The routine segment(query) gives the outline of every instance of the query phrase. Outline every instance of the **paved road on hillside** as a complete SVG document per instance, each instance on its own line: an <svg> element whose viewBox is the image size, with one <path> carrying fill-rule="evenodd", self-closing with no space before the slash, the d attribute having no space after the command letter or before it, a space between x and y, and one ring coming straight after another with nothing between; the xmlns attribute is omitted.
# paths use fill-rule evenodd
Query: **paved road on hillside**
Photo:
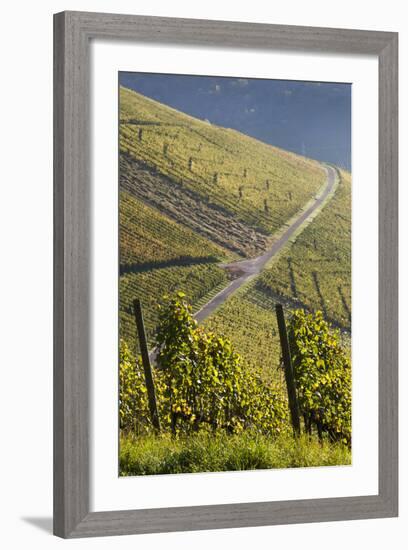
<svg viewBox="0 0 408 550"><path fill-rule="evenodd" d="M223 264L224 268L238 269L240 274L238 278L234 279L230 284L216 295L193 316L199 323L207 318L212 312L223 304L226 300L246 282L251 278L259 274L265 266L282 248L296 231L323 203L331 192L336 181L336 170L329 166L325 166L327 173L327 182L326 187L323 192L308 209L300 214L279 238L274 242L269 250L256 258L234 262L230 264Z"/></svg>

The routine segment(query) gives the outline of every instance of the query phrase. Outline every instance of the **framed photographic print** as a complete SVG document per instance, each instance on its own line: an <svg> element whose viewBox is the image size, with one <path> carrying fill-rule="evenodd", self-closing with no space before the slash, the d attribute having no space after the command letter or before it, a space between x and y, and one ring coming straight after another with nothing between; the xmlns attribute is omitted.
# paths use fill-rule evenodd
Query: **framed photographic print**
<svg viewBox="0 0 408 550"><path fill-rule="evenodd" d="M397 35L392 33L72 12L55 14L55 158L54 532L62 538L250 526L396 516L397 504Z"/></svg>

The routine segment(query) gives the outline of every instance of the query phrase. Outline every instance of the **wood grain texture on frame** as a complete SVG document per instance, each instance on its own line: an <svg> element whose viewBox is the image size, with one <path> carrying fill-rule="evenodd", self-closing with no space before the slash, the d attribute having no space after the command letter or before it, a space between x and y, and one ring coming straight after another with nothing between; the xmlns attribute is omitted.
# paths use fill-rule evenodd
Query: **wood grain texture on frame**
<svg viewBox="0 0 408 550"><path fill-rule="evenodd" d="M397 339L398 237L397 233L398 179L398 34L387 32L320 28L78 12L65 12L54 15L54 534L65 538L222 528L387 517L397 516L398 502L398 394ZM91 206L89 174L90 132L89 109L89 41L93 38L159 43L259 49L270 49L349 54L369 54L378 56L379 64L379 495L322 499L98 512L89 510L90 482L89 468L90 276L90 216Z"/></svg>

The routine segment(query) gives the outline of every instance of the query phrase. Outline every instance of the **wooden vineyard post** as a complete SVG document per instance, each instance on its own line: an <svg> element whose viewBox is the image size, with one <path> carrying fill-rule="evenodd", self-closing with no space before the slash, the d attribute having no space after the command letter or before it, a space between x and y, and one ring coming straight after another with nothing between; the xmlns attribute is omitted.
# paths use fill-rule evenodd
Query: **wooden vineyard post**
<svg viewBox="0 0 408 550"><path fill-rule="evenodd" d="M296 435L300 434L300 427L299 408L297 398L296 387L293 370L291 359L288 339L282 304L277 304L275 306L279 332L282 352L282 356L284 365L285 377L287 388L289 405L293 429Z"/></svg>
<svg viewBox="0 0 408 550"><path fill-rule="evenodd" d="M134 307L134 312L140 345L143 367L144 367L145 379L147 391L149 408L152 422L154 429L158 432L160 432L160 423L157 406L154 383L148 350L143 318L141 303L139 299L135 299L133 303Z"/></svg>

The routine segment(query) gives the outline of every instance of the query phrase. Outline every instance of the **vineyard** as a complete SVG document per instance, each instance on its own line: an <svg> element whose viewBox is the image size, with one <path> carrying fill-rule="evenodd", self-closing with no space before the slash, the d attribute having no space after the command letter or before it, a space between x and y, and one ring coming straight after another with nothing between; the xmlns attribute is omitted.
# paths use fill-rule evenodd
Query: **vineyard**
<svg viewBox="0 0 408 550"><path fill-rule="evenodd" d="M158 269L153 268L142 272L125 274L120 277L119 289L120 303L120 317L121 337L125 339L133 349L138 349L136 339L136 330L132 308L132 301L136 298L140 298L144 304L146 330L149 343L153 343L156 329L158 324L158 305L164 296L173 294L178 291L183 291L194 306L195 312L214 295L213 294L222 289L228 282L225 271L213 264L197 264L188 266L174 266Z"/></svg>
<svg viewBox="0 0 408 550"><path fill-rule="evenodd" d="M351 329L351 187L350 174L341 171L341 179L336 191L329 203L281 254L256 278L248 283L217 310L206 322L207 327L229 338L239 353L248 361L263 365L264 376L276 378L280 349L274 307L277 302L283 302L290 308L301 307L311 311L322 310L325 318L341 328L346 339Z"/></svg>
<svg viewBox="0 0 408 550"><path fill-rule="evenodd" d="M319 163L275 148L231 130L220 128L188 116L124 88L120 88L120 335L135 349L135 326L130 309L131 299L141 298L145 306L148 341L152 341L157 322L156 306L163 296L178 290L184 290L195 312L230 281L230 275L216 264L230 262L243 257L252 257L266 250L274 236L295 213L318 193L325 181L325 173Z"/></svg>
<svg viewBox="0 0 408 550"><path fill-rule="evenodd" d="M282 371L278 368L280 353L278 329L274 310L276 302L271 296L257 291L256 282L251 281L225 303L210 317L205 322L205 326L209 329L230 339L236 350L248 364L257 364L262 366L262 374L265 379L282 383Z"/></svg>
<svg viewBox="0 0 408 550"><path fill-rule="evenodd" d="M233 256L215 244L211 243L123 191L120 195L120 269L121 273L119 285L120 307L120 333L133 349L138 349L135 337L135 325L131 309L132 299L141 298L146 307L146 324L149 343L151 342L157 325L157 305L163 296L182 289L197 309L229 282L227 275L217 264L220 260Z"/></svg>
<svg viewBox="0 0 408 550"><path fill-rule="evenodd" d="M214 126L169 108L121 86L120 95L120 150L122 159L121 183L131 189L146 200L154 201L155 189L141 189L143 176L153 175L160 176L160 187L170 180L177 195L177 203L172 202L172 193L167 198L169 212L176 203L177 210L172 213L177 220L177 211L184 197L188 202L193 201L199 211L201 203L211 211L220 212L221 219L229 218L230 223L236 222L258 233L261 241L252 253L267 246L267 241L261 238L271 234L302 207L324 184L325 174L319 163L273 147L232 130ZM138 180L137 186L133 185L127 173L133 169ZM242 255L249 255L251 250L241 250ZM195 209L190 215L195 216Z"/></svg>
<svg viewBox="0 0 408 550"><path fill-rule="evenodd" d="M218 262L233 257L232 254L226 255L225 250L203 238L187 228L177 223L123 191L120 195L120 258L122 270L131 270L132 266L139 268L158 265L173 265L177 263L192 263L206 260L210 262Z"/></svg>
<svg viewBox="0 0 408 550"><path fill-rule="evenodd" d="M121 475L131 475L315 465L348 464L351 458L351 373L350 356L351 306L351 174L331 168L333 179L320 163L267 145L233 130L199 120L122 87L120 91L119 299L120 361ZM294 438L289 412L288 392L275 307L280 302L286 309L294 375L297 381L302 434ZM136 329L134 300L142 303L148 356L154 349L153 374L161 432L155 424L148 400L141 355L143 348ZM272 248L298 218L305 213L279 252ZM261 268L244 277L241 262L250 265L265 258ZM193 317L204 305L207 317L198 326ZM218 305L207 313L211 299Z"/></svg>
<svg viewBox="0 0 408 550"><path fill-rule="evenodd" d="M262 293L278 296L280 300L287 300L292 304L300 305L310 310L319 309L323 311L325 318L349 332L351 328L351 178L349 173L341 171L339 187L330 203L298 237L291 247L268 269L267 268L259 278L255 287Z"/></svg>
<svg viewBox="0 0 408 550"><path fill-rule="evenodd" d="M120 420L121 432L120 475L136 475L281 467L350 463L351 427L351 374L350 363L339 336L323 319L321 313L307 315L301 310L295 311L289 326L289 339L293 362L293 371L298 387L299 408L303 416L302 428L308 438L293 437L288 411L288 399L281 385L272 380L266 381L259 368L249 364L237 353L229 340L197 325L183 293L178 292L159 308L159 325L156 337L157 365L152 380L155 390L145 382L148 357L143 358L143 372L141 362L134 357L122 339L120 349ZM318 433L320 453L316 451L316 440L311 437L315 425Z"/></svg>

